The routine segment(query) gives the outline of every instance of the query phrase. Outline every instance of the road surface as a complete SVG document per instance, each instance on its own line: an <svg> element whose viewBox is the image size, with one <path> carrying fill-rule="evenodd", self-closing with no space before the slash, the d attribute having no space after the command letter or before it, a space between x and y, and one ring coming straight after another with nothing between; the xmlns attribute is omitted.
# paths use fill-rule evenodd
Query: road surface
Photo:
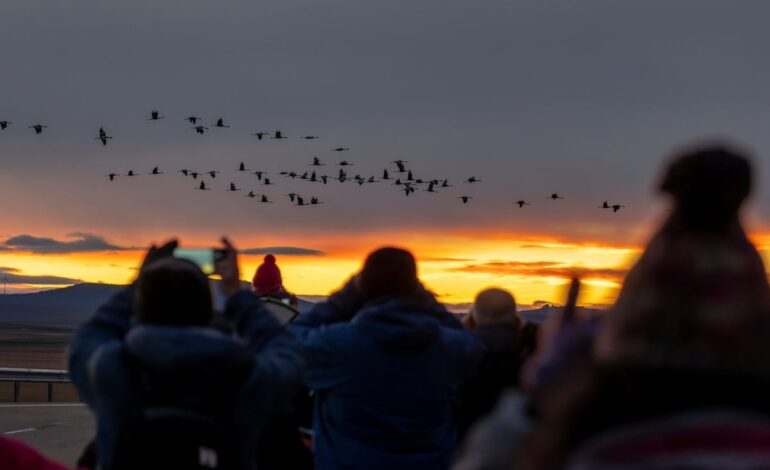
<svg viewBox="0 0 770 470"><path fill-rule="evenodd" d="M21 440L31 445L48 457L65 465L73 468L83 449L95 434L95 423L89 410L83 404L61 403L49 404L0 404L0 434Z"/></svg>

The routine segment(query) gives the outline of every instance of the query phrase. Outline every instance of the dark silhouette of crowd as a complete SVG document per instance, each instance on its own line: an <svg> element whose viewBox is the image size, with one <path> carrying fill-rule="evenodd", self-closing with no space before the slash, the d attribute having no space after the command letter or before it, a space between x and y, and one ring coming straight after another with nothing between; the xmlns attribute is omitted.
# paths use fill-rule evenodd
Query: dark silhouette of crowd
<svg viewBox="0 0 770 470"><path fill-rule="evenodd" d="M298 315L296 297L285 288L275 257L268 255L254 277L253 291L242 289L236 248L223 238L224 257L215 263L220 280L213 284L194 263L173 257L176 241L150 249L134 283L102 306L78 331L68 355L72 381L96 417L98 434L81 459L82 467L106 469L373 469L418 470L589 469L770 468L770 288L762 260L741 226L741 209L752 189L752 168L748 153L725 143L689 147L674 154L657 189L671 200L671 210L628 275L616 303L606 312L593 315L578 307L580 279L573 279L563 307L540 327L519 317L513 294L497 287L481 291L464 319L448 311L420 281L416 259L408 251L390 246L374 250L336 293ZM1 448L31 463L30 451L2 439Z"/></svg>

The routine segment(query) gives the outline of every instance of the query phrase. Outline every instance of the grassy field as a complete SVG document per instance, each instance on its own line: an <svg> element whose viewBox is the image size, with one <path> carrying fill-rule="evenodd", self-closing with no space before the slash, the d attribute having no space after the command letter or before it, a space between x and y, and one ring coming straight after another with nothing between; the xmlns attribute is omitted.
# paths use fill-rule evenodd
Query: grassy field
<svg viewBox="0 0 770 470"><path fill-rule="evenodd" d="M66 351L74 331L69 330L9 325L0 325L0 367L54 369L66 369ZM42 402L47 401L47 389L46 384L22 383L20 390L20 401L27 402ZM78 401L78 396L70 384L55 384L53 395L56 402ZM13 383L0 382L0 402L9 402L13 400Z"/></svg>

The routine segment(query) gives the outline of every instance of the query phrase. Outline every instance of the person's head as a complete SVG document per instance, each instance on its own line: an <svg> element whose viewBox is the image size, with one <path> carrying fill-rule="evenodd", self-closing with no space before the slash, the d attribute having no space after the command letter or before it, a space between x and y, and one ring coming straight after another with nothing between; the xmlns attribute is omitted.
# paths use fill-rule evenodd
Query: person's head
<svg viewBox="0 0 770 470"><path fill-rule="evenodd" d="M281 271L277 265L275 255L269 254L264 257L263 263L258 268L253 279L253 287L255 292L260 295L265 295L276 292L283 287Z"/></svg>
<svg viewBox="0 0 770 470"><path fill-rule="evenodd" d="M513 295L508 291L498 288L490 288L480 292L477 296L470 314L476 327L483 327L493 325L510 325L519 326L519 319L516 313L516 304Z"/></svg>
<svg viewBox="0 0 770 470"><path fill-rule="evenodd" d="M360 287L364 296L367 300L385 296L412 297L419 295L421 285L417 276L417 267L415 259L411 253L403 249L391 247L384 247L373 252L367 257L360 275Z"/></svg>
<svg viewBox="0 0 770 470"><path fill-rule="evenodd" d="M719 230L737 219L740 207L751 191L752 179L752 171L748 155L741 151L722 144L693 147L675 155L665 172L659 188L661 192L671 195L674 199L676 215L687 228L695 230Z"/></svg>
<svg viewBox="0 0 770 470"><path fill-rule="evenodd" d="M196 264L186 260L168 257L153 262L143 268L135 283L135 314L138 322L144 324L174 326L204 326L210 323L213 316L212 297L208 279Z"/></svg>

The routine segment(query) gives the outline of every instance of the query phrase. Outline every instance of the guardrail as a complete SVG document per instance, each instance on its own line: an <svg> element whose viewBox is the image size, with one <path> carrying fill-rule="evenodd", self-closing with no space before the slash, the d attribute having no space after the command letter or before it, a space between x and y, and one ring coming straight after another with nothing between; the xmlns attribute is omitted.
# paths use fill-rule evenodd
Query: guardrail
<svg viewBox="0 0 770 470"><path fill-rule="evenodd" d="M19 401L21 383L47 383L47 402L53 402L53 386L57 383L70 383L67 370L41 369L15 368L4 368L0 367L0 382L13 382L13 402Z"/></svg>

